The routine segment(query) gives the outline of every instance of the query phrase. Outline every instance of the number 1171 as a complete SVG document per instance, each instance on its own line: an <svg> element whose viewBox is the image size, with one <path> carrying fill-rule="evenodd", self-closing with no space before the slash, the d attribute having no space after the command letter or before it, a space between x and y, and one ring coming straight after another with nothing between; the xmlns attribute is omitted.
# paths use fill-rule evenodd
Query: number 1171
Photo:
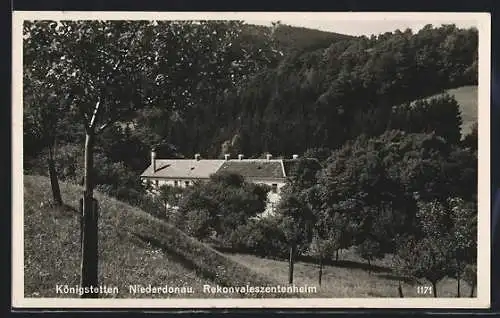
<svg viewBox="0 0 500 318"><path fill-rule="evenodd" d="M432 294L432 286L417 286L417 294L425 295L428 294Z"/></svg>

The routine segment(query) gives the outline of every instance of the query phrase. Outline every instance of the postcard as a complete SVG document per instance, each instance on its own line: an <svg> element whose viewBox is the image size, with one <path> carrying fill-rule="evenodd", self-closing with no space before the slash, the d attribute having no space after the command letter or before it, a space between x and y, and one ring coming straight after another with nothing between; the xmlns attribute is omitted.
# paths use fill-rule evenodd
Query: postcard
<svg viewBox="0 0 500 318"><path fill-rule="evenodd" d="M13 254L12 299L14 308L489 308L490 299L490 17L488 13L236 12L55 12L17 11L13 12L12 127Z"/></svg>

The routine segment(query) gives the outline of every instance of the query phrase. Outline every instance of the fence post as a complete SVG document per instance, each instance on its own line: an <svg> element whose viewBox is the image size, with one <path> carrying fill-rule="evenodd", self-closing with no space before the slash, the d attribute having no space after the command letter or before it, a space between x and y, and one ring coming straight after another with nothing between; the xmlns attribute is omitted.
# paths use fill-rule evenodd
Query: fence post
<svg viewBox="0 0 500 318"><path fill-rule="evenodd" d="M95 292L91 292L91 288L98 289L98 206L97 201L90 195L85 194L81 202L82 211L81 220L81 279L80 284L84 291L81 296L81 298L98 298L99 294Z"/></svg>

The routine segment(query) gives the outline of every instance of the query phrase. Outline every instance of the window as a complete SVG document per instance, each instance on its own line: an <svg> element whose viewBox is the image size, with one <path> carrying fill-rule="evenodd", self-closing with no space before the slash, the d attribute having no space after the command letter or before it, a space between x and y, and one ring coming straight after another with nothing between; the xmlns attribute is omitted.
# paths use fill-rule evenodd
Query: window
<svg viewBox="0 0 500 318"><path fill-rule="evenodd" d="M188 187L190 183L189 181L185 181L185 186Z"/></svg>
<svg viewBox="0 0 500 318"><path fill-rule="evenodd" d="M179 183L178 180L175 180L174 182L174 186L177 187L178 187Z"/></svg>
<svg viewBox="0 0 500 318"><path fill-rule="evenodd" d="M278 184L272 184L272 193L277 193L278 192L277 185Z"/></svg>

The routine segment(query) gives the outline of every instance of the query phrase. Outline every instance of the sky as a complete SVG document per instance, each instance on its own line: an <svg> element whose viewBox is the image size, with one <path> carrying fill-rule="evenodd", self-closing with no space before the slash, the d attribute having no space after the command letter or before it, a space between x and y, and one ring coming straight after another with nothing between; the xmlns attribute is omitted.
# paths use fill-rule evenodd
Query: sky
<svg viewBox="0 0 500 318"><path fill-rule="evenodd" d="M475 26L477 27L477 20L448 20L444 19L432 20L377 20L379 21L372 20L354 21L336 20L282 19L278 18L274 21L279 20L283 24L320 30L356 36L364 35L369 36L375 33L375 35L386 32L392 32L398 29L403 30L409 28L416 32L422 28L427 24L432 24L435 26L439 26L443 24L454 24L460 28L469 28ZM259 20L245 20L245 23L270 26L272 21Z"/></svg>

